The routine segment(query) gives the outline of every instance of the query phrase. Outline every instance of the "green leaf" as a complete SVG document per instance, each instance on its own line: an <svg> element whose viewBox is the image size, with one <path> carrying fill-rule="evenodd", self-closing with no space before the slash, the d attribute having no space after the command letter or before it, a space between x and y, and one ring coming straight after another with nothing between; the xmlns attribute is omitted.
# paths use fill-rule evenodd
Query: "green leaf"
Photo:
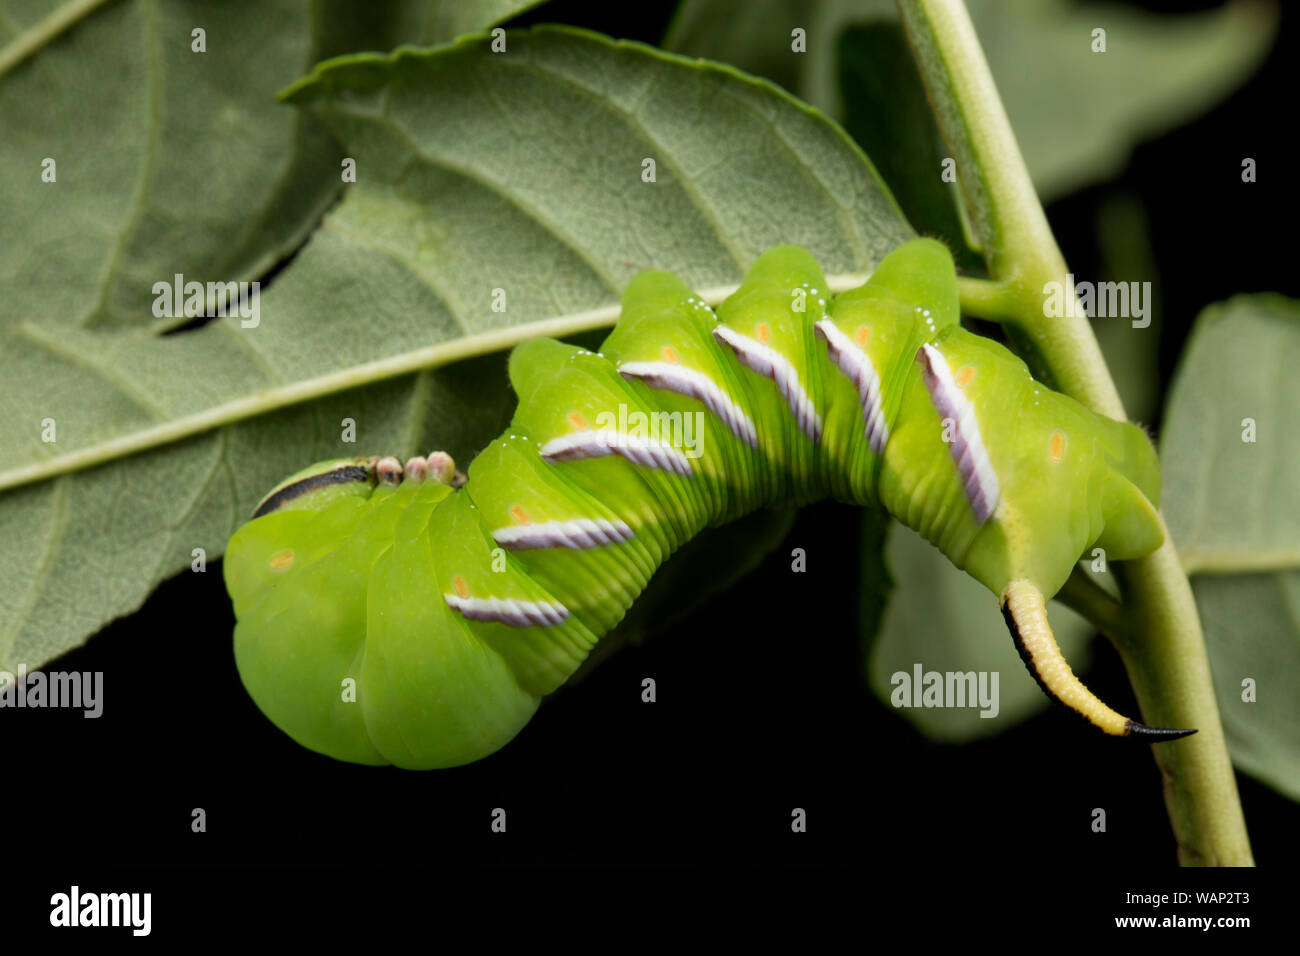
<svg viewBox="0 0 1300 956"><path fill-rule="evenodd" d="M1000 613L997 597L968 575L958 570L937 550L912 530L894 523L885 550L890 577L895 582L869 654L868 680L876 696L894 710L892 676L901 672L911 678L918 663L924 672L998 673L997 715L983 718L979 707L900 708L896 710L929 739L947 743L960 743L996 734L1038 713L1052 704L1023 665ZM1049 618L1062 652L1076 673L1083 674L1090 660L1088 638L1093 630L1082 617L1054 601L1048 604Z"/></svg>
<svg viewBox="0 0 1300 956"><path fill-rule="evenodd" d="M474 32L498 24L543 4L547 0L474 0L468 3L463 0L430 0L430 4L436 12L433 30L418 42L422 45L427 45L446 42L465 34ZM391 45L378 49L392 49Z"/></svg>
<svg viewBox="0 0 1300 956"><path fill-rule="evenodd" d="M267 487L312 460L362 452L411 454L442 446L465 459L505 421L489 413L511 398L500 374L484 380L412 373L502 348L539 334L570 334L612 323L624 282L647 266L673 270L715 301L725 294L760 251L780 242L800 243L818 256L828 273L861 274L912 234L863 156L839 128L771 86L738 73L571 29L543 28L508 36L508 52L494 55L485 38L465 39L449 47L353 57L323 65L292 94L329 125L357 162L357 181L263 298L255 329L230 316L170 337L66 329L57 334L25 322L0 339L0 361L13 372L0 382L0 488L44 480L0 499L0 528L21 545L0 553L0 571L10 583L0 613L0 660L36 666L137 605L159 580L189 565L194 546L213 558ZM343 417L357 421L357 445L339 442ZM641 181L645 158L657 160L656 182ZM42 421L55 421L57 441L42 443ZM505 290L506 312L493 312L494 289Z"/></svg>
<svg viewBox="0 0 1300 956"><path fill-rule="evenodd" d="M1290 374L1300 359L1300 302L1265 294L1237 297L1204 310L1197 321L1169 395L1167 421L1161 443L1164 479L1163 510L1188 573L1206 572L1227 573L1300 568L1300 429L1296 424L1300 402L1300 381Z"/></svg>
<svg viewBox="0 0 1300 956"><path fill-rule="evenodd" d="M1132 147L1204 112L1235 89L1255 70L1272 44L1278 17L1274 4L1239 0L1216 10L1193 14L1157 15L1123 6L1067 3L1063 0L969 0L967 5L1040 198L1047 201L1114 175L1124 164ZM842 33L851 25L897 19L891 3L863 0L686 0L665 41L669 49L719 60L771 77L833 117L844 115L834 53ZM790 49L790 30L797 26L807 30L808 53L796 54ZM1107 30L1107 53L1091 53L1091 30ZM857 72L871 65L846 64ZM762 27L739 30L741 22Z"/></svg>
<svg viewBox="0 0 1300 956"><path fill-rule="evenodd" d="M769 79L833 116L839 107L833 57L841 33L849 24L879 19L897 20L892 0L682 0L662 44L666 49L731 64ZM792 48L793 30L805 30L806 52L797 54Z"/></svg>
<svg viewBox="0 0 1300 956"><path fill-rule="evenodd" d="M941 180L942 164L947 154L927 101L926 93L900 24L894 21L883 20L863 26L851 27L842 34L839 47L840 79L845 96L845 128L873 158L912 226L921 234L945 238L962 271L984 273L983 259L971 248L969 233L962 220L962 199L956 182L946 183Z"/></svg>
<svg viewBox="0 0 1300 956"><path fill-rule="evenodd" d="M338 0L323 3L125 0L113 3L0 3L0 167L0 222L24 239L0 247L0 328L21 322L100 328L147 327L159 330L183 324L186 317L155 317L153 284L179 273L197 282L254 280L300 244L341 187L339 149L318 122L275 101L275 93L323 58L364 48L366 44L451 39L453 30L478 29L532 4L497 0L462 3L398 2L375 9ZM55 182L42 181L45 159L53 160ZM204 30L204 52L193 51L195 28Z"/></svg>
<svg viewBox="0 0 1300 956"><path fill-rule="evenodd" d="M1300 385L1290 373L1300 359L1300 302L1269 294L1236 297L1201 312L1170 392L1161 450L1165 486L1162 503L1169 527L1191 579L1202 619L1229 748L1237 767L1293 798L1300 799L1300 555L1300 424ZM1257 701L1243 701L1243 680L1257 682Z"/></svg>
<svg viewBox="0 0 1300 956"><path fill-rule="evenodd" d="M213 564L233 530L247 519L263 494L292 469L322 459L374 450L406 454L444 448L463 463L508 422L514 403L505 374L505 356L499 355L341 393L313 404L294 407L215 430L102 467L6 492L0 499L0 533L6 545L0 555L0 576L6 582L0 612L0 670L12 671L21 663L32 669L77 646L111 620L137 608L160 581L194 565L196 548L202 548L213 587L220 587L220 569ZM340 442L342 419L357 421L357 445ZM184 634L185 622L177 622L178 635Z"/></svg>
<svg viewBox="0 0 1300 956"><path fill-rule="evenodd" d="M1300 800L1300 643L1300 571L1281 571L1270 574L1245 574L1228 577L1211 575L1194 578L1193 586L1206 637L1218 704L1233 765L1293 800ZM1253 683L1254 701L1243 700L1247 679Z"/></svg>
<svg viewBox="0 0 1300 956"><path fill-rule="evenodd" d="M505 21L542 4L546 0L401 0L385 3L376 12L374 4L357 4L355 0L327 0L328 16L354 21L348 46L329 51L330 56L356 51L387 51L403 44L430 46L449 42L463 35L480 31ZM352 12L355 7L362 7L365 15L357 16Z"/></svg>
<svg viewBox="0 0 1300 956"><path fill-rule="evenodd" d="M1039 196L1046 201L1115 175L1126 163L1131 149L1144 139L1152 139L1206 111L1252 75L1272 45L1277 21L1276 7L1260 2L1235 2L1218 9L1195 14L1155 15L1129 7L1100 4L1077 5L1058 0L1043 0L1018 6L987 1L974 6L976 27ZM1091 52L1091 30L1106 30L1107 52Z"/></svg>

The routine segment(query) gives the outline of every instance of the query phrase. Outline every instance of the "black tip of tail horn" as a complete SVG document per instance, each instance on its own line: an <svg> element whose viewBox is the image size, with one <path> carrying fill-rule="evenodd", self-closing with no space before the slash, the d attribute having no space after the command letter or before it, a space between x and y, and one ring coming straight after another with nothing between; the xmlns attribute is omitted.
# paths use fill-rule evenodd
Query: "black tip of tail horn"
<svg viewBox="0 0 1300 956"><path fill-rule="evenodd" d="M1156 743L1179 739L1196 733L1197 729L1179 729L1150 727L1130 720L1126 725L1124 736L1138 738L1150 743Z"/></svg>

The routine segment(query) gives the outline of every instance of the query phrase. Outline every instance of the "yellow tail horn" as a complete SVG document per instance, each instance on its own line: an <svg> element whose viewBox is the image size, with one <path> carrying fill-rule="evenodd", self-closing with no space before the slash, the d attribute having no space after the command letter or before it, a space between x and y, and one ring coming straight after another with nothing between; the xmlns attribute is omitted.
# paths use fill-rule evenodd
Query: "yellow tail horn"
<svg viewBox="0 0 1300 956"><path fill-rule="evenodd" d="M1002 595L1002 611L1018 651L1030 672L1047 694L1109 735L1142 738L1154 742L1177 739L1195 733L1194 729L1153 728L1129 719L1106 706L1076 677L1065 660L1055 639L1048 620L1045 600L1039 589L1026 579L1010 582Z"/></svg>

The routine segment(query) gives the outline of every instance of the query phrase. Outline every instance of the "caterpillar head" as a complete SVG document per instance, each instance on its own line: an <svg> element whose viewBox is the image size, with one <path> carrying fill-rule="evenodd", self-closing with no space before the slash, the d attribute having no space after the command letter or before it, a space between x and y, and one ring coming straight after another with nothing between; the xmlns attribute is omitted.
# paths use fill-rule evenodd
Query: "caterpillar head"
<svg viewBox="0 0 1300 956"><path fill-rule="evenodd" d="M233 535L224 560L224 576L236 611L235 653L242 682L260 709L295 741L340 760L423 769L453 766L480 759L504 745L522 728L538 705L539 697L521 689L505 660L478 640L442 598L429 529L435 508L453 495L454 465L442 452L402 464L393 458L324 461L284 481L259 504L258 515ZM406 732L412 726L437 732Z"/></svg>

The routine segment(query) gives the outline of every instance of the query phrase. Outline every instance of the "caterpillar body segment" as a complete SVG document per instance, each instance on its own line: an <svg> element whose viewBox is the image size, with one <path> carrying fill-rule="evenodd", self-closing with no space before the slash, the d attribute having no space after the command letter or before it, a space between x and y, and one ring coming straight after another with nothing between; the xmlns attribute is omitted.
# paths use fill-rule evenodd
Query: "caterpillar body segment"
<svg viewBox="0 0 1300 956"><path fill-rule="evenodd" d="M471 631L505 659L521 688L538 696L554 691L577 668L597 638L561 597L538 584L517 561L492 562L495 545L469 494L457 493L434 511L428 528L443 600L464 620L471 623Z"/></svg>
<svg viewBox="0 0 1300 956"><path fill-rule="evenodd" d="M759 256L739 289L718 308L719 323L712 334L745 372L749 381L763 462L777 499L796 502L811 500L825 484L820 446L824 431L822 390L824 359L814 345L813 323L825 316L830 298L823 272L811 255L801 249L785 245Z"/></svg>
<svg viewBox="0 0 1300 956"><path fill-rule="evenodd" d="M548 687L546 680L537 678L548 669L528 658L520 659L529 646L523 641L502 648L520 655L509 657L491 645L495 635L487 628L478 628L444 601L442 583L457 572L439 564L430 534L433 512L450 492L426 483L394 526L392 544L375 562L365 596L367 615L364 653L361 660L357 703L374 747L389 762L409 768L454 766L468 762L509 742L532 715L540 702L541 690L531 693L528 686ZM421 730L435 725L445 731L433 735ZM463 557L451 552L443 560Z"/></svg>
<svg viewBox="0 0 1300 956"><path fill-rule="evenodd" d="M229 545L225 573L238 615L235 637L236 661L246 688L265 714L297 741L315 750L357 763L378 764L389 762L373 745L360 708L348 699L347 689L356 686L367 632L365 594L375 561L391 544L392 532L411 490L376 485L367 499L330 497L319 512L289 511L271 513L238 530ZM276 549L265 558L261 569L255 564L271 546Z"/></svg>
<svg viewBox="0 0 1300 956"><path fill-rule="evenodd" d="M781 246L758 258L743 284L715 313L671 274L643 272L627 288L620 320L598 353L542 338L519 346L510 358L510 376L520 402L509 428L472 462L464 489L441 483L455 470L444 458L325 462L278 485L231 542L224 568L238 618L235 652L246 687L268 716L304 745L347 761L428 768L471 762L503 746L626 613L660 565L695 534L763 507L831 497L884 509L928 539L998 596L1016 647L1046 692L1110 735L1158 737L1185 733L1146 728L1109 710L1074 677L1053 640L1044 608L1090 546L1102 546L1113 559L1147 554L1163 541L1155 451L1137 427L1099 417L1038 383L1006 348L961 329L954 268L946 248L931 240L915 240L886 257L866 285L831 299L818 263L803 250Z"/></svg>
<svg viewBox="0 0 1300 956"><path fill-rule="evenodd" d="M753 453L758 449L758 429L753 417L754 402L750 383L740 368L719 348L712 334L719 324L715 312L676 277L654 270L635 277L626 290L621 318L600 349L644 402L651 403L668 416L667 424L703 422L704 432L697 438L706 453L692 460L710 494L715 521L733 521L778 493L765 467L765 457Z"/></svg>
<svg viewBox="0 0 1300 956"><path fill-rule="evenodd" d="M480 519L487 527L500 565L507 561L520 567L549 593L575 596L565 605L594 632L603 633L613 627L619 617L608 609L628 604L640 594L663 557L657 518L608 507L603 500L555 473L557 469L542 459L536 442L517 437L493 442L471 466L472 499Z"/></svg>

